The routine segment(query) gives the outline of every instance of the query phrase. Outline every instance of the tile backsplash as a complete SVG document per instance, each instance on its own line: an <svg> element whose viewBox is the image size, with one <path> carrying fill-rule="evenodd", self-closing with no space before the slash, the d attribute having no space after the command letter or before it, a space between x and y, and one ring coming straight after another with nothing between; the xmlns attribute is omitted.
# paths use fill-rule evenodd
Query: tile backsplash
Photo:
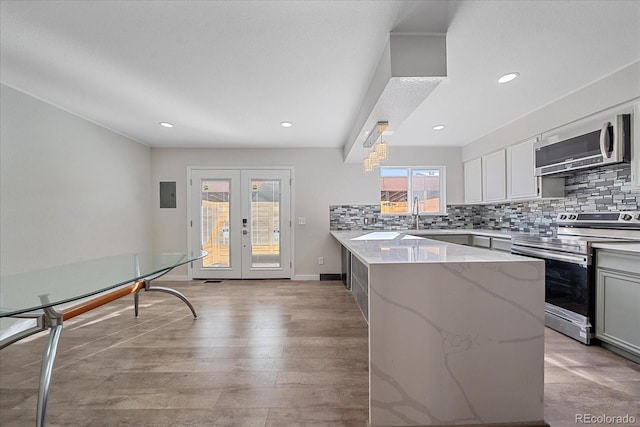
<svg viewBox="0 0 640 427"><path fill-rule="evenodd" d="M429 216L421 215L420 220L420 229L467 228L501 229L539 234L552 234L555 226L555 217L558 212L628 210L639 210L640 200L640 190L631 186L631 171L629 162L573 173L565 178L566 197L558 199L530 200L497 204L467 205L447 205L447 215ZM380 215L380 205L330 205L330 230L353 230L406 229L416 227L412 215Z"/></svg>

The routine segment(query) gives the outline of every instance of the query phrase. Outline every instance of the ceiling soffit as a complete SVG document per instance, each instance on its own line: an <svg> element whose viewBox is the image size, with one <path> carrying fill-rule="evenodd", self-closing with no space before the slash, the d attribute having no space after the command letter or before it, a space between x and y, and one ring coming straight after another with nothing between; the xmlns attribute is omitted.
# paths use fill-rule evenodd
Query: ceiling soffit
<svg viewBox="0 0 640 427"><path fill-rule="evenodd" d="M389 122L387 132L391 133L401 125L404 121L447 76L446 57L446 35L391 34L389 40L376 69L349 137L344 146L344 158L346 163L356 163L362 161L368 150L362 146L369 132L380 121Z"/></svg>

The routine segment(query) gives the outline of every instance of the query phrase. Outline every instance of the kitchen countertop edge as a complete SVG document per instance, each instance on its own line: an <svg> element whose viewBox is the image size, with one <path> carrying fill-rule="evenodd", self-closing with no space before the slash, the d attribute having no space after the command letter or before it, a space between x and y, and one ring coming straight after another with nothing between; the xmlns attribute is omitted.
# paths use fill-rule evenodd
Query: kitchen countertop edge
<svg viewBox="0 0 640 427"><path fill-rule="evenodd" d="M468 235L476 235L500 238L510 238L510 233L505 233L493 230L465 229L457 229L455 230L436 230L441 233L430 233L431 230L421 230L417 233L413 230L331 230L330 234L343 246L347 248L353 255L366 265L389 265L412 264L483 262L506 262L541 261L531 258L499 251L494 251L484 248L479 248L444 242L426 238L417 240L416 246L435 248L444 248L445 255L439 257L435 256L430 260L428 256L421 259L383 259L383 248L388 250L389 248L398 249L408 247L407 241L402 240L402 235L412 235L425 236L429 234ZM401 235L391 240L364 240L356 241L350 240L373 232L395 232Z"/></svg>

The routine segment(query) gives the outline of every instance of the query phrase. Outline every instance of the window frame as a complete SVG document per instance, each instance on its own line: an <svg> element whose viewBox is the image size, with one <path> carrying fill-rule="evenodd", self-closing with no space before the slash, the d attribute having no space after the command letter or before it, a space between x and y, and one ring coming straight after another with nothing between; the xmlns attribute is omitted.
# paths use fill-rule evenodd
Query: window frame
<svg viewBox="0 0 640 427"><path fill-rule="evenodd" d="M419 215L438 216L447 215L446 194L446 168L443 164L436 166L382 166L379 168L378 191L378 204L380 207L383 202L381 199L382 190L381 186L382 170L387 169L403 169L407 170L408 189L407 190L407 201L408 213L386 213L380 212L380 216L404 216L413 215L413 171L425 169L438 170L439 174L440 208L438 212L419 211Z"/></svg>

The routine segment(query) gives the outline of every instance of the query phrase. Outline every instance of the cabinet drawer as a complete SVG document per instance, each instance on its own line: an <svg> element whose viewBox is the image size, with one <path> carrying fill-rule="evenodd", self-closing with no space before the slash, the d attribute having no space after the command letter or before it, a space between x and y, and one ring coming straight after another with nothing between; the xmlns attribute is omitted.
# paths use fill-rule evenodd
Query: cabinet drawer
<svg viewBox="0 0 640 427"><path fill-rule="evenodd" d="M492 249L501 251L510 252L511 250L511 240L505 239L492 238Z"/></svg>
<svg viewBox="0 0 640 427"><path fill-rule="evenodd" d="M475 236L475 235L471 237L471 242L472 246L479 247L490 248L491 246L491 238L489 237L479 236Z"/></svg>
<svg viewBox="0 0 640 427"><path fill-rule="evenodd" d="M616 270L634 274L640 274L640 264L638 255L626 252L622 252L607 250L597 250L596 264L598 268L604 268Z"/></svg>

